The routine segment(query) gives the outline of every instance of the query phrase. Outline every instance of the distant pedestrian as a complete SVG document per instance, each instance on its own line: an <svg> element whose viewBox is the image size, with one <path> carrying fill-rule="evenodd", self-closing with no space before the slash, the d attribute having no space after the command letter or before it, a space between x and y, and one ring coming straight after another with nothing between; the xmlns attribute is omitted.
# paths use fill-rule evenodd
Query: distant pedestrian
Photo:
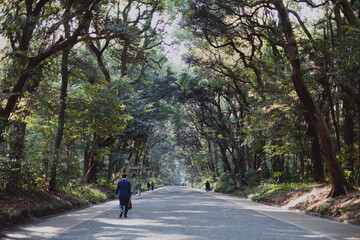
<svg viewBox="0 0 360 240"><path fill-rule="evenodd" d="M118 181L116 191L116 196L119 200L120 204L120 213L119 218L121 218L124 213L124 217L127 218L128 208L129 201L131 201L131 185L130 181L126 179L127 175L128 174L124 173L122 175L122 180Z"/></svg>
<svg viewBox="0 0 360 240"><path fill-rule="evenodd" d="M151 190L154 191L154 182L152 182L151 185Z"/></svg>
<svg viewBox="0 0 360 240"><path fill-rule="evenodd" d="M147 188L149 192L150 190L150 185L151 187L149 180L147 183Z"/></svg>
<svg viewBox="0 0 360 240"><path fill-rule="evenodd" d="M209 181L206 181L205 186L207 192L210 191L210 185Z"/></svg>
<svg viewBox="0 0 360 240"><path fill-rule="evenodd" d="M141 190L142 184L139 180L136 186L137 192L138 192L138 196L142 195L141 194Z"/></svg>

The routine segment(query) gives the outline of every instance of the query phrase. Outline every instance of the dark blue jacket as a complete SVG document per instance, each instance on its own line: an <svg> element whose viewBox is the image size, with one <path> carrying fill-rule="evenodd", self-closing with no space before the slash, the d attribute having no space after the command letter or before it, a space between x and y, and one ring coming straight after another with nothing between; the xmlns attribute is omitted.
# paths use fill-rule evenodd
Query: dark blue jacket
<svg viewBox="0 0 360 240"><path fill-rule="evenodd" d="M118 182L116 190L116 196L119 198L127 198L131 197L131 185L130 181L126 179L123 179Z"/></svg>

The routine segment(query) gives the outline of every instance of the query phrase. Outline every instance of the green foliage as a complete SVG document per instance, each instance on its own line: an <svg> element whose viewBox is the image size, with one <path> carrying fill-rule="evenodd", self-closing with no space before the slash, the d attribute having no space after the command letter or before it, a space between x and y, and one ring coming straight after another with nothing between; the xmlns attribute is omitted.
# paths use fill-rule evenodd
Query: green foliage
<svg viewBox="0 0 360 240"><path fill-rule="evenodd" d="M328 199L324 202L325 203L321 205L316 208L316 212L321 213L327 213L334 202L335 199L334 198L330 198Z"/></svg>
<svg viewBox="0 0 360 240"><path fill-rule="evenodd" d="M0 192L16 193L21 190L32 190L38 187L34 178L33 168L30 168L29 164L23 162L19 162L19 160L4 158L0 157Z"/></svg>
<svg viewBox="0 0 360 240"><path fill-rule="evenodd" d="M19 221L23 216L21 211L6 211L7 219L9 219L10 223L11 222ZM27 217L26 213L27 215L27 213L24 212L24 216L25 215L24 217ZM25 211L27 212L29 210Z"/></svg>
<svg viewBox="0 0 360 240"><path fill-rule="evenodd" d="M69 184L72 193L91 202L103 201L104 195L89 186L76 186L83 181L85 157L91 155L98 165L97 175L99 182L112 181L111 172L125 172L135 164L143 167L141 179L145 183L149 177L158 186L184 181L192 182L203 188L203 179L211 179L215 191L231 192L244 185L259 186L255 199L267 198L277 191L275 186L259 185L265 169L270 169L266 177L271 176L271 184L283 178L287 182L311 177L311 145L303 119L304 110L294 89L286 51L280 47L285 45L282 30L267 7L260 2L237 1L160 1L130 1L131 9L142 9L140 17L117 8L116 1L99 3L88 23L100 30L104 40L92 40L102 54L97 56L82 42L72 46L68 65L70 74L66 102L66 115L59 160L57 186L64 187ZM58 124L59 100L61 81L61 52L48 58L29 72L31 76L20 91L22 95L10 116L12 123L5 127L0 163L0 192L47 187L54 139ZM327 21L334 21L326 12L308 28L312 39L303 37L304 27L293 21L304 80L324 113L335 109L342 130L344 113L341 108L330 106L330 98L340 107L346 93L337 90L345 84L358 96L360 52L359 29L352 26L341 26ZM46 49L63 37L63 26L53 25L62 19L69 19L63 15L63 2L53 1L46 4L36 17L29 13L23 1L6 1L1 2L0 26L5 47L1 54L0 72L1 103L4 110L15 82L29 65L27 61ZM174 34L179 37L171 43L187 44L189 49L186 59L186 69L174 71L166 60L164 42L165 25L177 19L178 12L182 13L181 27ZM351 151L345 150L343 138L339 157L344 166L347 179L356 178L359 163L352 164L358 156L359 139L356 135ZM79 1L71 5L70 14L79 19L88 6L88 1ZM28 24L31 35L27 49L20 49L24 28ZM293 2L286 6L302 15L301 6ZM21 152L11 145L24 135ZM16 120L27 125L22 131L11 126ZM157 23L152 22L155 18L153 14L163 16ZM305 165L304 177L299 170L300 164ZM356 114L354 101L351 100L351 112ZM76 21L70 23L70 29L76 29ZM334 123L328 126L334 135ZM82 31L83 39L87 39L86 31ZM285 157L271 161L274 156ZM355 123L353 130L360 128ZM323 84L328 81L329 89ZM50 206L45 211L53 211ZM16 158L10 155L22 155ZM282 165L275 168L277 162Z"/></svg>
<svg viewBox="0 0 360 240"><path fill-rule="evenodd" d="M84 200L90 203L98 203L106 200L110 196L107 196L107 194L102 192L98 189L95 188L91 185L85 185L73 186L69 185L71 186L65 187L61 190L70 194L77 196L78 199L86 199Z"/></svg>
<svg viewBox="0 0 360 240"><path fill-rule="evenodd" d="M216 192L226 193L230 193L234 191L235 190L237 185L233 184L234 183L224 182L218 182L214 184L213 190Z"/></svg>
<svg viewBox="0 0 360 240"><path fill-rule="evenodd" d="M347 180L347 181L351 180L352 175L353 175L352 171L347 170L345 169L344 171L345 177Z"/></svg>
<svg viewBox="0 0 360 240"><path fill-rule="evenodd" d="M76 88L77 90L69 100L68 107L69 105L69 114L77 121L68 123L71 124L79 124L78 126L74 126L74 129L80 130L85 127L89 129L90 133L96 133L101 136L107 136L121 133L125 127L126 121L132 118L125 112L125 106L119 100L114 92L106 89L101 85L84 84L83 89L79 88Z"/></svg>
<svg viewBox="0 0 360 240"><path fill-rule="evenodd" d="M37 208L33 208L29 209L28 208L21 210L10 210L6 211L6 217L9 223L13 222L17 222L23 219L25 219L33 216L36 217L41 217L45 216L62 212L68 211L75 208L86 205L86 203L81 201L71 201L73 202L68 202L56 204L47 204Z"/></svg>
<svg viewBox="0 0 360 240"><path fill-rule="evenodd" d="M283 177L283 172L273 172L273 178L277 183L279 179L282 175Z"/></svg>
<svg viewBox="0 0 360 240"><path fill-rule="evenodd" d="M244 187L237 190L234 192L238 195L249 198L255 201L261 201L270 200L276 194L280 192L285 193L293 190L300 189L305 191L309 191L308 188L308 183L286 183L282 184L268 183L263 183L261 184L253 187L249 186L250 187Z"/></svg>
<svg viewBox="0 0 360 240"><path fill-rule="evenodd" d="M213 186L214 191L219 192L228 193L233 191L234 190L235 190L238 185L236 181L234 180L234 176L230 174L222 174L218 182L214 183L214 188Z"/></svg>
<svg viewBox="0 0 360 240"><path fill-rule="evenodd" d="M257 185L261 182L261 178L262 178L260 174L261 174L260 171L256 171L252 169L249 169L245 174L245 178L246 182L249 186L253 186Z"/></svg>

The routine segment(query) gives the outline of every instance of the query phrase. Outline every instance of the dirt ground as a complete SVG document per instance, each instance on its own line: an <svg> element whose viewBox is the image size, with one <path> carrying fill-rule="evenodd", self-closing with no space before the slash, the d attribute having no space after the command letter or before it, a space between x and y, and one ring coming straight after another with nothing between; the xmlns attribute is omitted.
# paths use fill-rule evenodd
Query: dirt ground
<svg viewBox="0 0 360 240"><path fill-rule="evenodd" d="M317 185L311 185L307 188L302 190L297 190L285 193L279 193L265 202L271 204L281 206L285 208L300 210L309 214L318 215L324 217L328 217L340 221L345 221L357 224L360 224L360 191L354 192L347 195L334 198L328 198L327 196L330 191L331 186Z"/></svg>

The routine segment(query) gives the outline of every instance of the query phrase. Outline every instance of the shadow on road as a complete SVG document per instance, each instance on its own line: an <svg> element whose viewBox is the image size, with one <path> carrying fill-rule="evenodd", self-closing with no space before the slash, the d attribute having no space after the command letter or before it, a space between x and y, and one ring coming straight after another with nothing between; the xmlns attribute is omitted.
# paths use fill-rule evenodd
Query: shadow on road
<svg viewBox="0 0 360 240"><path fill-rule="evenodd" d="M310 231L308 227L303 227L299 224L290 223L297 213L290 213L281 209L263 205L244 200L237 199L229 196L182 187L166 187L142 194L140 197L133 197L133 209L128 212L129 219L118 218L119 214L118 202L114 201L53 218L44 220L40 223L23 227L18 231L8 233L4 239L33 239L74 240L78 239L95 240L135 239L139 240L152 239L160 240L165 239L223 239L227 240L236 239L288 240L333 239L325 236L325 231ZM305 218L309 225L320 221L316 218L311 219ZM359 228L351 229L348 225L344 231L350 230L355 233ZM288 217L289 221L282 219L282 215ZM323 223L330 228L335 225ZM355 238L339 238L335 239L357 239ZM333 233L339 229L332 229ZM331 228L326 231L331 232ZM350 231L349 236L353 236Z"/></svg>
<svg viewBox="0 0 360 240"><path fill-rule="evenodd" d="M108 211L90 220L85 222L53 239L77 239L73 236L79 236L79 239L287 239L327 239L327 238L316 236L310 232L287 223L275 219L271 219L263 214L236 206L230 202L215 198L211 194L180 187L171 187L162 189L134 200L134 208L129 213L129 219L118 219L118 209Z"/></svg>

